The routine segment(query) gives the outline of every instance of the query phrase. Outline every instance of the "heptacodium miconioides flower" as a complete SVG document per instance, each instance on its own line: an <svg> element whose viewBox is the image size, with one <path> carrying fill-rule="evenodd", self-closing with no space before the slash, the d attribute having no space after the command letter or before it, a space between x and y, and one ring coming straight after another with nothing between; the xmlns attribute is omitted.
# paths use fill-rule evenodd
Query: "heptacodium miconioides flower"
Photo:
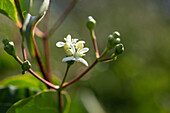
<svg viewBox="0 0 170 113"><path fill-rule="evenodd" d="M85 53L89 51L89 48L86 47L84 48L85 41L78 41L78 39L71 39L71 35L69 33L65 39L64 37L65 42L57 42L56 45L58 47L64 47L64 49L67 55L68 56L62 59L63 62L74 61L83 63L85 66L89 66L88 65L87 61L82 58L82 57L86 55L83 53Z"/></svg>

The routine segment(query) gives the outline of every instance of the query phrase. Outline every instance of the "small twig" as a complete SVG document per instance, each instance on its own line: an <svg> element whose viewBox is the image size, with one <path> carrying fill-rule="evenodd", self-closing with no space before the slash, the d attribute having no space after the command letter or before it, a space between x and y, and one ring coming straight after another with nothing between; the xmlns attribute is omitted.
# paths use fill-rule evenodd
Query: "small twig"
<svg viewBox="0 0 170 113"><path fill-rule="evenodd" d="M67 8L59 18L53 26L49 31L45 33L45 35L49 35L48 36L53 34L56 30L56 28L57 30L66 18L68 15L72 10L78 1L76 0L72 0L72 1Z"/></svg>
<svg viewBox="0 0 170 113"><path fill-rule="evenodd" d="M108 49L106 48L101 54L99 58L101 59L103 57L108 53Z"/></svg>
<svg viewBox="0 0 170 113"><path fill-rule="evenodd" d="M22 30L21 28L20 31L22 37L22 41L21 45L23 57L24 61L28 60L27 59L26 51L25 46L24 42L25 44L25 38Z"/></svg>
<svg viewBox="0 0 170 113"><path fill-rule="evenodd" d="M98 61L96 59L90 66L81 73L74 78L70 81L62 85L62 88L65 88L70 85L74 83L81 78L91 69L96 65Z"/></svg>
<svg viewBox="0 0 170 113"><path fill-rule="evenodd" d="M92 38L95 51L96 58L98 59L100 57L99 54L97 43L95 33L93 29L91 32L90 30L90 34Z"/></svg>
<svg viewBox="0 0 170 113"><path fill-rule="evenodd" d="M109 57L110 58L100 59L101 62L106 62L113 61L113 58Z"/></svg>
<svg viewBox="0 0 170 113"><path fill-rule="evenodd" d="M22 48L24 61L28 60L27 59L26 52L25 48Z"/></svg>

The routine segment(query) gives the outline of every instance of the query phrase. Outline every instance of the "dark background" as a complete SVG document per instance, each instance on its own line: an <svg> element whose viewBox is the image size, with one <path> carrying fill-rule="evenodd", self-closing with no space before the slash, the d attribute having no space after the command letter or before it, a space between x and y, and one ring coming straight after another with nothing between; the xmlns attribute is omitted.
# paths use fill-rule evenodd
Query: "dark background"
<svg viewBox="0 0 170 113"><path fill-rule="evenodd" d="M71 96L72 100L71 112L76 113L76 109L85 109L89 112L93 113L93 110L98 110L102 113L104 112L111 113L170 113L170 59L169 61L170 55L170 1L168 0L81 0L79 2L59 29L55 33L50 39L50 52L53 71L53 75L62 78L65 70L66 64L61 62L62 58L66 56L63 49L55 47L56 42L63 41L63 38L70 34L74 37L86 41L86 46L90 48L90 49L85 58L89 64L92 63L95 58L94 50L89 33L86 27L86 20L89 15L93 16L97 21L96 30L95 28L100 53L104 50L107 40L107 36L114 31L119 31L121 35L121 40L125 47L125 52L121 55L120 55L116 61L107 63L100 63L87 74L83 79L67 89ZM6 17L0 14L0 39L6 38L6 37L15 42L17 54L21 57L20 44L21 37L19 33L19 30L13 22ZM0 42L0 78L1 80L9 76L21 74L21 69L19 64L11 57L4 52L2 42ZM71 0L52 0L51 10L50 27L62 13ZM82 64L76 62L70 70L68 80L74 77L85 68ZM34 0L35 4L32 8L32 14L36 14L37 8L42 1ZM36 39L39 45L39 49L43 50L42 45L42 39ZM38 71L36 64L36 61L30 59L34 69ZM42 29L43 21L39 24L39 28ZM90 102L94 106L90 109ZM85 102L89 99L88 104ZM43 51L41 51L42 57L43 55Z"/></svg>

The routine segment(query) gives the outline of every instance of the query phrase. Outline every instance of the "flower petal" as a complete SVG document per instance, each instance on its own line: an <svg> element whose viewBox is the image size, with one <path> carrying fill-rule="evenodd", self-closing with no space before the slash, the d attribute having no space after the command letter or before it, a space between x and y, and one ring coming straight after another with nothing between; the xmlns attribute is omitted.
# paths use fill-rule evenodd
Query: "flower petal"
<svg viewBox="0 0 170 113"><path fill-rule="evenodd" d="M62 62L65 62L73 60L75 58L72 56L70 57L66 57L62 59Z"/></svg>
<svg viewBox="0 0 170 113"><path fill-rule="evenodd" d="M73 44L70 44L70 47L73 53L75 53L75 48Z"/></svg>
<svg viewBox="0 0 170 113"><path fill-rule="evenodd" d="M83 63L85 66L89 66L88 65L87 61L82 58L78 57L75 59L75 61Z"/></svg>
<svg viewBox="0 0 170 113"><path fill-rule="evenodd" d="M72 44L77 44L75 43L79 40L77 39L72 39Z"/></svg>
<svg viewBox="0 0 170 113"><path fill-rule="evenodd" d="M85 53L89 51L89 47L88 49L87 47L82 49L79 51L79 54L81 54Z"/></svg>
<svg viewBox="0 0 170 113"><path fill-rule="evenodd" d="M69 33L66 38L66 42L71 43L71 35Z"/></svg>
<svg viewBox="0 0 170 113"><path fill-rule="evenodd" d="M58 47L62 47L66 44L63 42L57 42L56 45Z"/></svg>
<svg viewBox="0 0 170 113"><path fill-rule="evenodd" d="M79 43L83 43L84 45L85 41L78 41L77 44Z"/></svg>

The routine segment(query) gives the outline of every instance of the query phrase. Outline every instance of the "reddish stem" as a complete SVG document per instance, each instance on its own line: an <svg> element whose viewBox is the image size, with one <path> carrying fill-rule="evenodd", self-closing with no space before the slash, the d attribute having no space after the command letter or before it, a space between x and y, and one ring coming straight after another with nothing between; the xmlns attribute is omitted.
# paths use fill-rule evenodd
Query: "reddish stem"
<svg viewBox="0 0 170 113"><path fill-rule="evenodd" d="M93 29L90 33L92 38L95 51L96 58L98 59L100 57L97 44L96 38L94 30Z"/></svg>
<svg viewBox="0 0 170 113"><path fill-rule="evenodd" d="M44 50L46 65L49 78L51 78L51 71L50 58L50 54L48 41L48 37L46 34L45 37L43 39ZM51 1L50 4L48 8L47 12L45 16L44 25L44 30L45 32L48 31L49 18L50 14L50 11Z"/></svg>
<svg viewBox="0 0 170 113"><path fill-rule="evenodd" d="M60 88L60 87L53 84L42 78L38 75L30 68L28 71L34 76L48 86L54 89L59 90ZM18 63L22 65L23 62L18 58L20 57L14 57Z"/></svg>
<svg viewBox="0 0 170 113"><path fill-rule="evenodd" d="M59 104L59 109L60 113L63 113L63 98L61 90L58 91Z"/></svg>
<svg viewBox="0 0 170 113"><path fill-rule="evenodd" d="M27 70L38 79L44 83L48 86L54 89L59 90L59 87L60 86L56 87L57 86L47 81L39 76L31 69Z"/></svg>

